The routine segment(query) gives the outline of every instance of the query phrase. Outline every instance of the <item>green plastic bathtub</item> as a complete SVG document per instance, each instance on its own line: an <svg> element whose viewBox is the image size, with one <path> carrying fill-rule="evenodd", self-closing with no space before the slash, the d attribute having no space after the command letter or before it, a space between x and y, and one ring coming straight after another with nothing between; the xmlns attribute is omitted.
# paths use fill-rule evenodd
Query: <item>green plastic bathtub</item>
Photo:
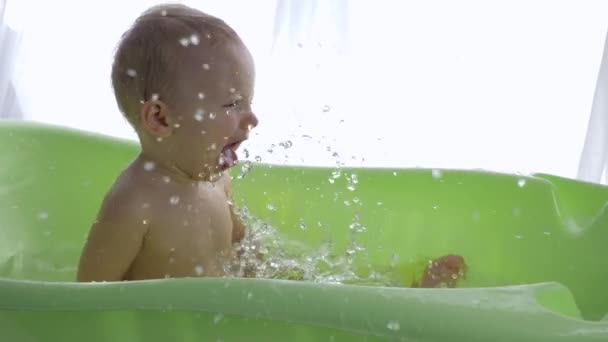
<svg viewBox="0 0 608 342"><path fill-rule="evenodd" d="M19 122L0 122L0 341L383 341L608 341L608 273L608 188L547 175L524 177L478 171L441 170L441 175L426 169L349 169L343 173L357 173L359 181L355 190L349 191L345 177L329 182L332 169L258 165L243 179L234 179L238 197L256 216L269 221L290 239L314 246L331 239L335 251L343 251L348 241L348 227L356 210L368 231L359 235L368 251L356 260L357 270L386 269L391 265L406 278L413 261L453 253L464 255L470 268L467 279L457 289L423 289L324 284L296 281L252 279L169 279L135 282L82 284L74 282L77 262L87 231L105 192L121 170L137 152L137 146L131 142L51 126ZM344 205L357 197L360 205ZM300 229L301 219L308 229Z"/></svg>

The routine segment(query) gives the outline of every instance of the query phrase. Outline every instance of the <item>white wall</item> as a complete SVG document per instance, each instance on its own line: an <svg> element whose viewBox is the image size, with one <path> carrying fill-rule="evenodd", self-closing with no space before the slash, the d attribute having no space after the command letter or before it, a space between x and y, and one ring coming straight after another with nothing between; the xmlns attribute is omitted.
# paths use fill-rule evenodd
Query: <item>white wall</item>
<svg viewBox="0 0 608 342"><path fill-rule="evenodd" d="M350 49L348 55L338 61L331 54L300 61L299 67L309 67L305 73L285 73L292 65L270 57L275 1L199 0L183 2L224 18L241 34L256 58L258 67L258 86L255 104L261 124L247 147L266 161L286 162L312 164L334 164L332 153L337 150L343 163L352 165L481 168L503 171L546 172L574 178L583 144L608 22L608 1L598 0L392 1L350 0ZM134 134L118 112L111 91L109 74L113 50L121 34L138 14L157 1L8 0L12 7L10 24L24 28L24 43L18 71L18 87L27 118L134 139ZM266 152L269 146L288 139L295 145L289 151L277 146L272 154ZM309 53L307 44L301 53Z"/></svg>

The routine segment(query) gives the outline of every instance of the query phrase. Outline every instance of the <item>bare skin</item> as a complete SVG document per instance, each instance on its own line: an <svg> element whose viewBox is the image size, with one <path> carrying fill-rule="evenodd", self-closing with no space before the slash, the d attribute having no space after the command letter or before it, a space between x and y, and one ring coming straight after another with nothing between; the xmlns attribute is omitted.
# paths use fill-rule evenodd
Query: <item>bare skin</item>
<svg viewBox="0 0 608 342"><path fill-rule="evenodd" d="M226 43L215 48L212 56L198 57L196 48L187 51L192 54L183 65L190 70L184 77L193 93L183 95L180 107L171 107L164 101L161 93L142 104L139 131L142 153L120 176L106 197L91 230L81 258L77 277L78 281L115 281L149 279L170 277L225 276L225 269L235 258L235 245L244 237L244 226L232 208L230 182L225 172L236 163L239 144L248 138L249 131L258 124L257 119L251 110L254 80L253 61L245 46L239 41ZM204 101L197 95L204 94ZM209 62L209 67L200 67Z"/></svg>
<svg viewBox="0 0 608 342"><path fill-rule="evenodd" d="M439 288L446 287L451 288L456 287L458 281L466 276L466 265L463 257L459 255L447 255L435 259L429 262L419 283L415 283L412 287L430 288Z"/></svg>

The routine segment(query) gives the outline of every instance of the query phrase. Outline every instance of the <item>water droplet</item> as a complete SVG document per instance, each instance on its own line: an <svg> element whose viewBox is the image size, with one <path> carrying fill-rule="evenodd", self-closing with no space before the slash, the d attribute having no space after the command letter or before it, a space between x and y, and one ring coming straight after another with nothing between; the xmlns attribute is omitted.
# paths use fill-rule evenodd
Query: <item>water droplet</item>
<svg viewBox="0 0 608 342"><path fill-rule="evenodd" d="M236 89L231 87L230 89L229 87L229 92L232 93L233 93L237 90Z"/></svg>
<svg viewBox="0 0 608 342"><path fill-rule="evenodd" d="M358 181L358 176L355 174L351 174L351 177L350 178L353 184L358 184L359 180Z"/></svg>
<svg viewBox="0 0 608 342"><path fill-rule="evenodd" d="M212 143L209 147L208 149L211 150L216 150L217 146L215 143Z"/></svg>
<svg viewBox="0 0 608 342"><path fill-rule="evenodd" d="M393 174L392 172L393 176L397 176L397 172L393 172Z"/></svg>
<svg viewBox="0 0 608 342"><path fill-rule="evenodd" d="M330 111L331 109L329 105L325 105L324 107L323 105L322 111L326 113Z"/></svg>
<svg viewBox="0 0 608 342"><path fill-rule="evenodd" d="M169 201L171 205L176 205L178 204L180 200L179 196L175 195L170 197Z"/></svg>
<svg viewBox="0 0 608 342"><path fill-rule="evenodd" d="M194 119L197 121L202 121L204 118L204 111L202 109L198 109L195 113L194 115Z"/></svg>
<svg viewBox="0 0 608 342"><path fill-rule="evenodd" d="M147 225L148 223L149 222L145 219L143 219L142 222L143 225Z"/></svg>
<svg viewBox="0 0 608 342"><path fill-rule="evenodd" d="M47 212L41 212L38 214L38 218L41 220L45 220L48 219L49 215Z"/></svg>
<svg viewBox="0 0 608 342"><path fill-rule="evenodd" d="M345 200L344 203L346 206L350 206L351 204L352 203L348 200Z"/></svg>
<svg viewBox="0 0 608 342"><path fill-rule="evenodd" d="M162 142L163 140L163 138L161 137L157 137L156 140L158 142Z"/></svg>
<svg viewBox="0 0 608 342"><path fill-rule="evenodd" d="M154 92L151 96L151 100L154 101L158 101L159 99L159 94L155 93Z"/></svg>
<svg viewBox="0 0 608 342"><path fill-rule="evenodd" d="M201 100L205 98L205 94L201 92L200 91L197 95L199 100L200 99Z"/></svg>
<svg viewBox="0 0 608 342"><path fill-rule="evenodd" d="M190 37L190 42L194 45L198 45L199 43L199 39L198 35L194 34L193 33Z"/></svg>
<svg viewBox="0 0 608 342"><path fill-rule="evenodd" d="M354 191L356 189L354 185L350 184L347 186L347 189L350 191Z"/></svg>
<svg viewBox="0 0 608 342"><path fill-rule="evenodd" d="M219 314L214 315L213 319L213 323L216 324L217 324L222 321L222 320L224 317L225 316L221 313L217 313Z"/></svg>
<svg viewBox="0 0 608 342"><path fill-rule="evenodd" d="M334 184L335 183L335 179L331 177L328 179L329 183Z"/></svg>
<svg viewBox="0 0 608 342"><path fill-rule="evenodd" d="M517 239L523 239L523 236L521 235L515 235L514 237Z"/></svg>
<svg viewBox="0 0 608 342"><path fill-rule="evenodd" d="M195 273L197 276L201 276L202 275L204 270L203 266L199 265L196 265L194 268Z"/></svg>
<svg viewBox="0 0 608 342"><path fill-rule="evenodd" d="M279 142L279 146L284 147L282 148L288 149L292 147L293 145L292 141L288 140L280 143Z"/></svg>
<svg viewBox="0 0 608 342"><path fill-rule="evenodd" d="M382 206L383 204L383 202L382 201L378 201L376 204L379 206Z"/></svg>
<svg viewBox="0 0 608 342"><path fill-rule="evenodd" d="M399 322L395 320L392 320L388 322L387 327L390 330L394 331L398 331L400 330L400 326Z"/></svg>
<svg viewBox="0 0 608 342"><path fill-rule="evenodd" d="M182 46L187 47L189 45L190 41L188 38L184 37L179 39L179 42Z"/></svg>
<svg viewBox="0 0 608 342"><path fill-rule="evenodd" d="M518 183L517 183L520 188L524 187L526 184L526 180L522 178L518 180Z"/></svg>
<svg viewBox="0 0 608 342"><path fill-rule="evenodd" d="M272 204L268 203L270 204L267 204L266 208L271 211L276 211L276 207Z"/></svg>
<svg viewBox="0 0 608 342"><path fill-rule="evenodd" d="M254 159L256 162L261 162L262 160L261 156L255 156Z"/></svg>
<svg viewBox="0 0 608 342"><path fill-rule="evenodd" d="M439 209L439 206L438 205L434 205L432 208L435 210Z"/></svg>
<svg viewBox="0 0 608 342"><path fill-rule="evenodd" d="M302 230L306 230L307 228L307 227L303 219L300 219L299 224L299 228Z"/></svg>
<svg viewBox="0 0 608 342"><path fill-rule="evenodd" d="M551 235L551 232L545 231L544 230L543 234L548 236Z"/></svg>
<svg viewBox="0 0 608 342"><path fill-rule="evenodd" d="M206 131L205 130L201 130L201 134L204 135L206 134Z"/></svg>
<svg viewBox="0 0 608 342"><path fill-rule="evenodd" d="M174 126L174 128L179 128L181 125L178 123L176 123L172 126Z"/></svg>
<svg viewBox="0 0 608 342"><path fill-rule="evenodd" d="M479 221L480 219L480 213L476 211L474 213L473 211L472 217L474 221Z"/></svg>
<svg viewBox="0 0 608 342"><path fill-rule="evenodd" d="M441 170L435 169L433 169L432 172L432 177L437 179L442 177L442 173Z"/></svg>
<svg viewBox="0 0 608 342"><path fill-rule="evenodd" d="M240 179L244 178L249 171L253 168L253 163L250 161L245 161L242 166L241 168L241 172L239 176Z"/></svg>
<svg viewBox="0 0 608 342"><path fill-rule="evenodd" d="M209 113L209 118L213 120L214 119L216 118L216 114L212 112Z"/></svg>
<svg viewBox="0 0 608 342"><path fill-rule="evenodd" d="M202 65L202 68L205 70L209 70L210 68L209 64L206 63Z"/></svg>
<svg viewBox="0 0 608 342"><path fill-rule="evenodd" d="M151 161L146 161L145 163L144 161L143 167L145 171L151 171L155 169L155 163Z"/></svg>
<svg viewBox="0 0 608 342"><path fill-rule="evenodd" d="M136 70L132 69L128 69L127 71L127 75L130 77L136 77L137 75L137 74Z"/></svg>

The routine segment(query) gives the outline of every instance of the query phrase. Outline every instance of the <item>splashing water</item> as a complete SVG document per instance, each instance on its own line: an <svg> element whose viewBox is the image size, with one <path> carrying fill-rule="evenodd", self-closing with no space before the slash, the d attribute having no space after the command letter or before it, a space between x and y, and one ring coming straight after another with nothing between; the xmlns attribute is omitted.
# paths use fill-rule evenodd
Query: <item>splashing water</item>
<svg viewBox="0 0 608 342"><path fill-rule="evenodd" d="M194 115L195 120L200 121L202 121L204 118L204 111L202 109L198 109Z"/></svg>
<svg viewBox="0 0 608 342"><path fill-rule="evenodd" d="M190 37L190 43L193 45L198 45L199 43L199 39L198 35L194 34L193 33Z"/></svg>
<svg viewBox="0 0 608 342"><path fill-rule="evenodd" d="M238 179L241 179L245 177L253 167L253 163L250 161L245 161L242 166L241 168L241 172L238 177Z"/></svg>
<svg viewBox="0 0 608 342"><path fill-rule="evenodd" d="M374 284L383 286L394 285L395 281L388 276L376 272L366 277L357 276L353 262L355 256L365 250L361 245L354 241L349 244L342 253L338 251L332 251L332 243L328 240L317 248L310 248L296 241L283 239L276 229L267 223L250 215L246 206L242 207L239 214L247 227L245 235L238 249L240 257L235 263L227 266L226 272L230 275L240 277L252 277L272 279L300 280L321 283L346 284ZM305 231L310 229L301 219L298 224L299 228ZM321 228L320 222L316 224Z"/></svg>
<svg viewBox="0 0 608 342"><path fill-rule="evenodd" d="M179 196L175 195L170 197L169 202L172 205L176 205L178 204L180 200Z"/></svg>
<svg viewBox="0 0 608 342"><path fill-rule="evenodd" d="M392 320L387 323L387 328L390 330L394 331L398 331L400 330L400 326L399 322L395 320Z"/></svg>
<svg viewBox="0 0 608 342"><path fill-rule="evenodd" d="M144 170L147 171L151 171L155 169L155 163L151 161L146 161L143 165Z"/></svg>
<svg viewBox="0 0 608 342"><path fill-rule="evenodd" d="M288 149L292 147L293 145L292 141L290 140L289 140L279 143L279 146L284 147L282 148Z"/></svg>
<svg viewBox="0 0 608 342"><path fill-rule="evenodd" d="M181 38L180 37L179 42L182 46L187 47L190 43L190 42L189 38L183 37L185 38Z"/></svg>

